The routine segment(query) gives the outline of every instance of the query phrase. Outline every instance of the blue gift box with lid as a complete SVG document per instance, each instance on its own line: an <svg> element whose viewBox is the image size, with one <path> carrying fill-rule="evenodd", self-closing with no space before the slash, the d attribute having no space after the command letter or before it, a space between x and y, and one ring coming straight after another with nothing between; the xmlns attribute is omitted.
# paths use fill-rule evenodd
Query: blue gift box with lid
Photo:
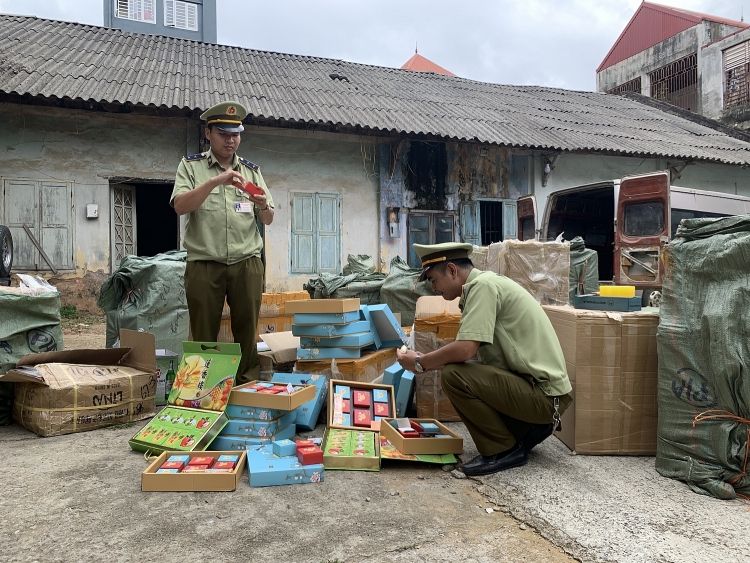
<svg viewBox="0 0 750 563"><path fill-rule="evenodd" d="M357 359L361 357L361 350L358 348L342 348L338 347L334 348L328 348L320 347L305 349L299 347L297 350L297 359L302 360L338 359Z"/></svg>
<svg viewBox="0 0 750 563"><path fill-rule="evenodd" d="M293 484L317 483L324 481L325 473L323 464L302 465L296 456L281 457L274 454L271 446L252 446L247 449L248 479L251 487L260 487Z"/></svg>
<svg viewBox="0 0 750 563"><path fill-rule="evenodd" d="M295 313L293 318L294 320L294 325L341 325L360 320L360 310L340 313Z"/></svg>
<svg viewBox="0 0 750 563"><path fill-rule="evenodd" d="M231 419L243 419L265 421L275 420L287 414L289 411L278 409L271 409L264 407L255 407L240 405L228 404L225 410L225 414Z"/></svg>
<svg viewBox="0 0 750 563"><path fill-rule="evenodd" d="M328 393L328 378L322 374L288 373L273 373L271 381L275 383L312 384L316 385L316 393L314 399L305 403L296 409L296 424L299 429L306 430L313 430L317 423L319 416Z"/></svg>
<svg viewBox="0 0 750 563"><path fill-rule="evenodd" d="M361 348L370 345L374 343L374 336L372 332L365 332L333 337L300 337L300 347L304 349L319 347L330 348L328 347Z"/></svg>
<svg viewBox="0 0 750 563"><path fill-rule="evenodd" d="M215 451L223 451L244 450L249 446L255 446L269 444L275 440L290 439L296 434L296 425L293 423L278 431L275 435L262 437L254 436L219 435L209 445L208 450Z"/></svg>
<svg viewBox="0 0 750 563"><path fill-rule="evenodd" d="M381 342L381 347L385 348L390 347L400 347L405 343L406 335L396 318L393 314L388 305L384 304L368 305L367 308L375 330Z"/></svg>
<svg viewBox="0 0 750 563"><path fill-rule="evenodd" d="M264 437L276 435L280 429L284 429L296 420L296 411L287 411L284 415L273 420L230 419L219 435L252 436Z"/></svg>
<svg viewBox="0 0 750 563"><path fill-rule="evenodd" d="M397 397L401 377L405 370L398 362L397 362L384 369L383 382L384 385L392 385L394 388L394 393Z"/></svg>
<svg viewBox="0 0 750 563"><path fill-rule="evenodd" d="M326 324L314 325L292 325L292 335L300 337L334 337L370 331L371 327L370 322L366 320L362 320L341 325Z"/></svg>
<svg viewBox="0 0 750 563"><path fill-rule="evenodd" d="M414 373L405 370L401 375L398 391L396 393L396 415L399 417L405 417L410 405L414 387Z"/></svg>

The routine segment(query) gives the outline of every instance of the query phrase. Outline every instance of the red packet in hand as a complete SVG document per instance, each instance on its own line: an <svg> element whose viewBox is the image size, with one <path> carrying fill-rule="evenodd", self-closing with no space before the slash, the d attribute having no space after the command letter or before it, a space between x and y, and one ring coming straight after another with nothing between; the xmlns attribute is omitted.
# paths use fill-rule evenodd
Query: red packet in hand
<svg viewBox="0 0 750 563"><path fill-rule="evenodd" d="M262 188L249 181L247 181L243 186L241 183L236 177L233 181L233 185L249 194L253 196L257 196L266 195Z"/></svg>

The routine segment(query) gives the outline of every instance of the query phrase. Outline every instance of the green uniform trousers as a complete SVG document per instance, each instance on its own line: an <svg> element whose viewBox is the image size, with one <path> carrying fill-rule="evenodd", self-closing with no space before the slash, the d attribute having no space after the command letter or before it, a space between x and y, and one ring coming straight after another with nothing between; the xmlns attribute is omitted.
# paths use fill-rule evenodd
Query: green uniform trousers
<svg viewBox="0 0 750 563"><path fill-rule="evenodd" d="M535 424L551 424L554 411L553 397L545 395L539 387L523 376L497 368L477 363L456 363L446 365L441 372L442 387L471 435L480 454L484 456L490 456L513 448L517 442L522 440ZM562 414L572 401L571 396L567 394L559 397L559 413Z"/></svg>
<svg viewBox="0 0 750 563"><path fill-rule="evenodd" d="M242 355L236 378L236 385L260 378L260 368L257 350L257 327L262 296L264 268L259 257L252 257L238 263L228 265L213 261L188 261L185 274L185 288L190 318L190 324L193 341L215 342L219 332L225 298L231 310L231 328L235 342L240 344Z"/></svg>

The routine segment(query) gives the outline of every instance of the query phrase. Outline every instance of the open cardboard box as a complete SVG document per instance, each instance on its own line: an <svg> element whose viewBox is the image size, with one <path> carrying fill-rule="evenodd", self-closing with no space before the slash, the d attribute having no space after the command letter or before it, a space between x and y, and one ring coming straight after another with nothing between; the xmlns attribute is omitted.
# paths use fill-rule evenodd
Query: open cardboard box
<svg viewBox="0 0 750 563"><path fill-rule="evenodd" d="M290 384L296 386L302 386L302 388L287 395L277 395L246 392L241 390L259 383L267 383L256 380L233 388L229 396L228 404L245 406L250 407L258 407L291 411L314 399L316 394L316 386L313 384Z"/></svg>
<svg viewBox="0 0 750 563"><path fill-rule="evenodd" d="M373 432L374 441L375 457L348 456L332 455L326 449L330 428L326 428L321 447L323 450L323 464L326 469L355 470L366 471L379 471L381 464L380 437L378 432ZM357 430L367 431L367 429L357 428Z"/></svg>
<svg viewBox="0 0 750 563"><path fill-rule="evenodd" d="M178 492L223 492L236 490L246 467L246 452L229 451L189 452L176 451L176 452L167 451L162 453L156 460L152 462L142 474L141 483L141 490L145 492L155 491ZM192 458L197 456L218 458L222 455L240 455L235 467L232 473L189 473L157 474L156 472L171 455L188 455Z"/></svg>
<svg viewBox="0 0 750 563"><path fill-rule="evenodd" d="M380 427L380 421L372 421L370 427L347 425L340 424L334 421L335 401L335 390L338 385L349 387L351 389L362 389L371 391L377 389L384 390L389 393L389 412L395 413L395 393L392 385L388 385L349 381L333 379L329 381L328 406L328 422L327 426L331 428L337 428L353 430L362 430L379 431ZM352 404L350 415L354 412L353 399L351 399ZM374 402L374 397L371 402Z"/></svg>
<svg viewBox="0 0 750 563"><path fill-rule="evenodd" d="M286 363L292 363L296 361L297 349L299 345L299 337L293 336L292 331L284 331L259 335L262 341L266 343L270 350L268 351L259 352L260 366L261 371L274 371L278 365Z"/></svg>
<svg viewBox="0 0 750 563"><path fill-rule="evenodd" d="M396 449L405 454L459 454L463 453L463 439L438 421L433 419L421 418L410 418L409 420L419 423L424 422L428 422L436 424L440 430L440 433L451 436L451 438L406 438L391 426L390 421L395 419L391 418L382 420L380 432Z"/></svg>
<svg viewBox="0 0 750 563"><path fill-rule="evenodd" d="M0 377L0 381L15 383L14 419L27 429L41 436L52 436L91 430L155 416L155 395L157 386L155 336L150 333L121 329L120 334L121 348L66 350L26 355L19 360L16 367Z"/></svg>

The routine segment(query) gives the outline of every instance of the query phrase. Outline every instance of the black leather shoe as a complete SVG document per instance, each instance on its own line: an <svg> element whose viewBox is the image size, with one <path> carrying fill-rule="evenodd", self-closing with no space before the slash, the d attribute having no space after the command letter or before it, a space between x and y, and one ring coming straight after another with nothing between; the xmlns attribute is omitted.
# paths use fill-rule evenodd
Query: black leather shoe
<svg viewBox="0 0 750 563"><path fill-rule="evenodd" d="M542 424L534 425L523 440L522 444L526 451L530 452L533 448L553 434L553 424Z"/></svg>
<svg viewBox="0 0 750 563"><path fill-rule="evenodd" d="M478 456L469 462L465 464L461 468L465 475L470 476L479 476L492 474L507 469L524 465L528 459L528 451L519 443L510 450L490 456Z"/></svg>

